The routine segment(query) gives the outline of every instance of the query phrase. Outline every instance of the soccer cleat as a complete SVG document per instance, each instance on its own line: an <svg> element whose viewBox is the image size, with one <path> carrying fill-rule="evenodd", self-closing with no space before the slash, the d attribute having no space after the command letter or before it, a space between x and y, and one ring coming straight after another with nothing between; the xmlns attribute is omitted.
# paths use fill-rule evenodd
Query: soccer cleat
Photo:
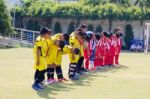
<svg viewBox="0 0 150 99"><path fill-rule="evenodd" d="M84 68L80 71L85 72L89 72Z"/></svg>
<svg viewBox="0 0 150 99"><path fill-rule="evenodd" d="M57 80L60 82L65 81L69 81L65 78L61 78Z"/></svg>
<svg viewBox="0 0 150 99"><path fill-rule="evenodd" d="M78 76L74 76L69 79L73 80L79 80L79 77Z"/></svg>
<svg viewBox="0 0 150 99"><path fill-rule="evenodd" d="M57 81L56 79L53 79L53 82L54 84L58 82Z"/></svg>
<svg viewBox="0 0 150 99"><path fill-rule="evenodd" d="M81 75L85 75L85 72L82 71L78 74Z"/></svg>
<svg viewBox="0 0 150 99"><path fill-rule="evenodd" d="M80 76L80 73L75 73L75 75Z"/></svg>
<svg viewBox="0 0 150 99"><path fill-rule="evenodd" d="M57 81L53 79L49 78L51 79L48 79L47 84L55 84Z"/></svg>
<svg viewBox="0 0 150 99"><path fill-rule="evenodd" d="M34 90L39 91L44 90L37 84L33 84L32 87Z"/></svg>
<svg viewBox="0 0 150 99"><path fill-rule="evenodd" d="M44 87L42 83L39 83L38 86L42 89L44 89Z"/></svg>
<svg viewBox="0 0 150 99"><path fill-rule="evenodd" d="M96 70L98 70L103 69L101 67L103 66L98 66L97 65Z"/></svg>

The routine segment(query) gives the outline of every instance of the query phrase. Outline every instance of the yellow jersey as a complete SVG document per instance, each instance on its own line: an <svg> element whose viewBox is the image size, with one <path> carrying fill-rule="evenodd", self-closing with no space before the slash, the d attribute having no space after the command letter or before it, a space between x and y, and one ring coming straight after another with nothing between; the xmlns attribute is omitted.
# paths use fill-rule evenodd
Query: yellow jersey
<svg viewBox="0 0 150 99"><path fill-rule="evenodd" d="M46 39L45 39L40 36L39 37L38 36L34 45L33 51L34 61L34 69L38 69L40 71L44 70L46 67L46 62L45 64L46 59L46 55L48 48L48 43ZM39 62L40 62L39 66L36 65L37 59L37 49L40 48L40 55L39 59L40 57Z"/></svg>
<svg viewBox="0 0 150 99"><path fill-rule="evenodd" d="M84 55L84 51L83 44L80 44L80 43L76 37L74 36L76 35L72 36L71 36L69 40L70 45L74 48L79 48L81 55L82 57Z"/></svg>
<svg viewBox="0 0 150 99"><path fill-rule="evenodd" d="M77 63L79 59L79 55L75 55L72 51L72 49L73 47L66 45L63 50L64 53L69 55L70 64L71 63Z"/></svg>
<svg viewBox="0 0 150 99"><path fill-rule="evenodd" d="M60 51L58 47L56 47L54 43L57 41L55 40L60 40L61 38L61 33L60 33L53 35L51 38L51 39L53 43L52 46L54 46L50 48L51 50L50 49L49 54L47 60L47 64L55 64L56 66L60 66L62 61L62 51ZM54 60L54 58L55 58L55 59Z"/></svg>
<svg viewBox="0 0 150 99"><path fill-rule="evenodd" d="M52 41L61 40L62 33L61 35L61 33L57 33L59 34L56 34L51 37Z"/></svg>
<svg viewBox="0 0 150 99"><path fill-rule="evenodd" d="M61 66L62 60L63 51L59 50L58 49L56 61L56 66Z"/></svg>
<svg viewBox="0 0 150 99"><path fill-rule="evenodd" d="M53 45L51 45L50 49L49 49L47 57L46 62L48 65L56 64L57 59L58 55L58 51L59 49L55 44L54 42Z"/></svg>

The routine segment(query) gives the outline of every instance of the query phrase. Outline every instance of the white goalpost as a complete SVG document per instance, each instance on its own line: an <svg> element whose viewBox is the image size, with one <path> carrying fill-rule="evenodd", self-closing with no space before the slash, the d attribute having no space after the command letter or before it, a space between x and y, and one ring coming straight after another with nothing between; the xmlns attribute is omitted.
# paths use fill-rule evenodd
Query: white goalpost
<svg viewBox="0 0 150 99"><path fill-rule="evenodd" d="M146 23L144 27L144 52L147 53L148 53L149 50L150 52L150 23Z"/></svg>

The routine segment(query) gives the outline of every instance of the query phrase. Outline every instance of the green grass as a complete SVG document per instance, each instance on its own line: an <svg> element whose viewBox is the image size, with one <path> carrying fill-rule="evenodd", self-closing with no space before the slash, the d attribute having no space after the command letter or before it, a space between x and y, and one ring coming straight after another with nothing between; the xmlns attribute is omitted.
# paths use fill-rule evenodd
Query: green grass
<svg viewBox="0 0 150 99"><path fill-rule="evenodd" d="M23 49L19 48L17 49L0 49L0 99L150 99L150 54L146 55L141 53L129 53L125 52L121 54L120 61L122 65L122 66L104 70L93 72L81 78L81 80L79 81L74 82L70 81L64 83L60 83L55 85L51 85L47 87L44 91L40 92L35 92L37 91L32 90L31 86L33 81L33 76L34 72L33 67L33 63L32 50L30 49ZM62 65L65 76L67 77L68 61L68 57L64 56Z"/></svg>

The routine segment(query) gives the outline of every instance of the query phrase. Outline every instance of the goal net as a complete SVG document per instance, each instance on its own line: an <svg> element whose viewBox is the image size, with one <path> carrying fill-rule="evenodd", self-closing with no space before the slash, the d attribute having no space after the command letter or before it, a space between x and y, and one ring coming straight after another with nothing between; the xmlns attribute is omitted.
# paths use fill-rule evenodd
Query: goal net
<svg viewBox="0 0 150 99"><path fill-rule="evenodd" d="M150 23L146 23L144 27L144 52L147 53L150 51Z"/></svg>

